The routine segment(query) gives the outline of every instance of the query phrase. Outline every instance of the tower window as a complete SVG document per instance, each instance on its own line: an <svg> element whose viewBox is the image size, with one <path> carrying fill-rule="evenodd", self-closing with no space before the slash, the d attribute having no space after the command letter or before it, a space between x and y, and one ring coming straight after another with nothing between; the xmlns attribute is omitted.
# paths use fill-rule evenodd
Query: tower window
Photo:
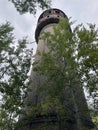
<svg viewBox="0 0 98 130"><path fill-rule="evenodd" d="M57 10L55 10L55 13L59 14L60 12Z"/></svg>

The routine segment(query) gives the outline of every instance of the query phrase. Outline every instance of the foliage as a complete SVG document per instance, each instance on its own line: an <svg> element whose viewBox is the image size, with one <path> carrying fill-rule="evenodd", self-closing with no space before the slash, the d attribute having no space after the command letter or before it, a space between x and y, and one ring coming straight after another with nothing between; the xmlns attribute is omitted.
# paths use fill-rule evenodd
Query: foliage
<svg viewBox="0 0 98 130"><path fill-rule="evenodd" d="M24 98L26 94L26 89L28 85L27 79L28 79L27 73L29 72L30 62L31 57L32 53L32 49L28 49L27 46L27 45L31 44L27 41L27 38L23 38L23 39L16 42L14 37L13 34L13 27L11 27L10 23L7 22L7 23L1 25L0 28L0 67L0 95L1 93L0 101L0 118L1 122L0 125L0 129L3 130L7 129L7 126L13 128L14 126L14 124L18 116L21 111L21 106ZM8 126L9 125L11 126Z"/></svg>
<svg viewBox="0 0 98 130"><path fill-rule="evenodd" d="M95 126L95 128L91 130L97 130L98 128L98 110L94 109L91 109L90 114L91 112L92 121L94 122Z"/></svg>
<svg viewBox="0 0 98 130"><path fill-rule="evenodd" d="M39 89L48 93L49 93L49 99L53 99L50 105L50 100L46 100L45 104L44 105L45 111L54 101L54 99L59 101L62 105L64 101L64 98L67 93L67 91L65 95L65 85L70 87L68 88L73 90L74 91L79 88L75 87L78 85L76 84L81 84L86 90L91 98L93 99L92 102L92 107L96 110L98 115L98 107L97 103L98 97L98 55L97 57L98 51L98 31L95 26L95 25L90 24L89 23L87 28L82 25L83 24L76 26L71 32L70 26L73 24L68 21L69 20L62 19L59 24L58 26L54 26L53 31L55 32L51 34L52 33L47 32L43 33L41 37L42 40L45 40L49 49L48 52L41 52L43 53L38 52L38 54L42 57L41 60L35 68L34 66L34 71L37 71L38 73L47 77L46 86L44 84L44 90L43 87ZM71 103L73 99L74 100L74 96L72 100L71 98L70 101ZM61 106L62 110L63 110L63 105ZM74 87L72 89L72 86L76 86ZM49 84L47 83L50 82ZM50 86L48 85L51 84ZM58 114L60 113L59 111Z"/></svg>
<svg viewBox="0 0 98 130"><path fill-rule="evenodd" d="M55 105L55 110L59 117L63 117L64 113L63 103L65 95L68 95L65 89L65 85L71 88L73 84L81 83L85 87L89 94L89 97L92 97L92 106L96 112L96 118L93 114L94 119L94 123L97 118L98 110L97 100L98 98L98 55L97 57L98 49L98 31L94 25L88 23L88 28L85 28L82 24L76 27L71 31L69 26L69 22L62 19L57 27L54 26L54 34L50 34L49 32L43 34L42 39L47 41L47 45L50 51L41 53L38 54L42 56L41 62L35 67L34 66L34 71L37 71L38 73L47 77L47 83L43 86L40 87L38 91L44 91L50 95L46 97L46 101L42 104L37 104L37 107L31 108L29 115L30 115L39 109L38 113L45 114L49 114L46 112L53 112L53 105ZM28 79L27 72L28 74L30 63L30 59L32 54L31 50L27 49L27 46L29 43L26 38L24 38L15 43L15 39L13 35L13 27L8 23L0 25L0 62L1 60L0 67L0 93L2 97L0 104L0 130L4 130L11 127L13 130L15 121L16 121L18 116L21 112L21 108L24 97L26 94L26 89L28 85L25 80ZM71 108L67 108L67 114ZM73 99L70 98L71 103ZM45 87L46 84L49 87Z"/></svg>
<svg viewBox="0 0 98 130"><path fill-rule="evenodd" d="M95 123L95 127L94 130L97 130L98 128L98 115L93 117L93 122Z"/></svg>
<svg viewBox="0 0 98 130"><path fill-rule="evenodd" d="M45 9L50 7L50 4L51 0L8 0L10 1L14 4L18 12L19 10L20 13L24 13L28 12L34 14L36 14L37 8L38 7L42 8L40 9Z"/></svg>

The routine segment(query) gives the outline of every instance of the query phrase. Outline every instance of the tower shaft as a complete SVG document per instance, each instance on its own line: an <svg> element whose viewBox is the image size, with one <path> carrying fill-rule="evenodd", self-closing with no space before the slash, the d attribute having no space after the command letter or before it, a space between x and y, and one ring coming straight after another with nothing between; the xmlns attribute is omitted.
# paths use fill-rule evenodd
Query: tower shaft
<svg viewBox="0 0 98 130"><path fill-rule="evenodd" d="M41 105L43 105L45 103L46 99L49 95L48 95L47 91L40 91L39 87L40 88L42 86L46 87L53 84L50 82L47 86L47 77L41 74L36 71L32 70L31 77L31 82L29 87L28 88L28 94L26 99L24 102L24 108L25 114L23 115L21 115L21 117L19 121L18 130L25 130L23 129L30 130L89 130L90 128L90 124L92 124L90 118L88 111L87 105L83 91L83 90L80 83L76 84L74 84L75 88L73 87L75 89L71 89L72 87L70 83L66 81L67 85L65 85L65 89L64 91L65 93L63 107L64 107L65 115L63 118L59 118L56 111L55 110L55 105L53 104L54 107L47 111L47 114L43 113L42 110ZM66 15L60 10L56 9L49 9L51 10L44 11L40 16L38 20L37 29L36 27L35 37L38 44L37 50L34 61L33 66L33 68L36 68L40 63L42 59L41 55L43 52L48 53L49 49L47 45L47 40L40 38L41 34L44 32L54 33L53 30L53 26L58 26L59 19L63 18L68 19ZM78 96L78 100L77 98Z"/></svg>

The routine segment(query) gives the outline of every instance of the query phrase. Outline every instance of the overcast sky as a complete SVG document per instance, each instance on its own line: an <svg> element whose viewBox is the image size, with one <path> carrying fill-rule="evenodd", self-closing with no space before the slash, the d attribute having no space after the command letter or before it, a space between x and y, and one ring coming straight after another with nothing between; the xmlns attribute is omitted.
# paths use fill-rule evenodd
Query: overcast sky
<svg viewBox="0 0 98 130"><path fill-rule="evenodd" d="M17 12L13 4L7 0L0 0L0 23L2 23L6 21L9 21L15 28L15 34L14 34L18 39L23 37L24 36L28 36L28 37L31 41L35 41L34 38L34 33L39 15L43 12L42 11L38 11L36 16L34 18L34 16L29 14L21 15ZM72 17L72 21L77 20L76 24L83 23L95 23L97 26L98 28L98 0L52 0L52 7L55 8L53 7L60 9L65 12L65 13L68 17Z"/></svg>

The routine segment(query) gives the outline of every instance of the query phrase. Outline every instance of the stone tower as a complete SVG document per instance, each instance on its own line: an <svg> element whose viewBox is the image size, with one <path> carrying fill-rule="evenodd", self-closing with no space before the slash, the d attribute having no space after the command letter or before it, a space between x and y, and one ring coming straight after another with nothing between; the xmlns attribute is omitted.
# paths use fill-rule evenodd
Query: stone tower
<svg viewBox="0 0 98 130"><path fill-rule="evenodd" d="M40 92L37 91L39 86L43 85L45 81L46 81L44 76L39 74L35 71L32 71L31 76L31 81L30 85L28 89L28 94L26 99L24 102L24 106L23 110L25 111L23 115L21 115L18 123L18 127L17 130L60 130L91 130L89 129L93 128L93 123L92 123L89 115L87 106L85 98L81 85L77 84L77 89L73 92L70 90L68 86L64 86L66 87L65 98L65 104L63 105L67 104L67 109L65 106L66 115L69 118L65 118L59 119L55 111L48 113L48 115L42 114L40 114L41 108L40 109L40 104L43 104L47 95L44 91L44 93ZM33 66L33 67L37 67L35 66L40 63L41 59L41 56L37 54L40 52L41 53L49 51L45 41L39 38L42 32L48 32L53 33L53 27L54 25L57 26L60 18L63 18L68 19L66 15L61 10L53 8L45 11L41 14L38 20L38 21L35 33L35 38L38 45L37 50L34 61ZM75 101L71 102L68 101L70 97L72 98L73 96L74 100ZM78 96L78 101L77 99Z"/></svg>

